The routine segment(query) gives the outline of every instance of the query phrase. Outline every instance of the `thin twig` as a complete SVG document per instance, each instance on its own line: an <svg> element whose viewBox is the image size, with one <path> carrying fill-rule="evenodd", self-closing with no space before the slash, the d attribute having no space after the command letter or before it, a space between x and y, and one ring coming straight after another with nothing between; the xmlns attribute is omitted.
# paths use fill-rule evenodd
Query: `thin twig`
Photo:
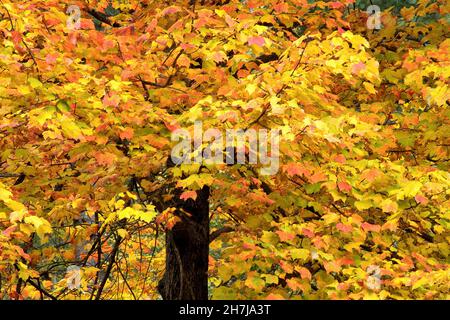
<svg viewBox="0 0 450 320"><path fill-rule="evenodd" d="M104 276L98 290L97 291L96 295L95 300L99 300L101 296L103 290L105 286L111 272L113 264L114 264L117 252L122 239L120 236L118 236L115 243L112 251L110 255L110 260Z"/></svg>

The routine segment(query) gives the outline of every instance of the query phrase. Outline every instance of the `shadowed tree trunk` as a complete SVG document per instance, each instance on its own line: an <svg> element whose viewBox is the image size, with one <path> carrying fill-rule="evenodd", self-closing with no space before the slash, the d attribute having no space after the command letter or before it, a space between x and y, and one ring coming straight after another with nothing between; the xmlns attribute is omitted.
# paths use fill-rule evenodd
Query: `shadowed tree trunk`
<svg viewBox="0 0 450 320"><path fill-rule="evenodd" d="M190 199L186 201L178 199L182 191L177 190L175 194L176 204L177 209L176 215L182 220L176 223L174 227L166 232L166 268L165 273L158 285L158 290L164 300L208 300L208 269L209 247L209 198L210 190L206 185L203 189L197 191L197 196L196 200Z"/></svg>

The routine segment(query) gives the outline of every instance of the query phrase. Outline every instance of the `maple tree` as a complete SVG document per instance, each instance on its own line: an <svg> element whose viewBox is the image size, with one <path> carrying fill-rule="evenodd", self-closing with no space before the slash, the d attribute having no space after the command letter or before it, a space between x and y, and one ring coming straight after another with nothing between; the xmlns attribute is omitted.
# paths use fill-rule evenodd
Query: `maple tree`
<svg viewBox="0 0 450 320"><path fill-rule="evenodd" d="M367 1L247 0L210 1L0 0L0 279L1 299L309 299L449 299L450 145L448 2L443 0L418 0L405 7L386 1L380 14L381 29L367 29ZM261 164L174 164L170 159L173 132L181 128L193 131L195 121L202 121L204 129L280 129L279 171L272 175L260 175ZM67 267L77 266L82 276L79 288L67 288Z"/></svg>

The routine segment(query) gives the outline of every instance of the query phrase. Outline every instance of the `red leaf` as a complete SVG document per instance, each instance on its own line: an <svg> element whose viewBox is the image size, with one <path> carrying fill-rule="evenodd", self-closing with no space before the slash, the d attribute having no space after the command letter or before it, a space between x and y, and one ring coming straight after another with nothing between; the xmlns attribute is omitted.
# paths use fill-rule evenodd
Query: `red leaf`
<svg viewBox="0 0 450 320"><path fill-rule="evenodd" d="M101 165L111 166L114 162L115 159L115 155L111 153L107 153L97 152L94 155L95 159L96 159L98 164Z"/></svg>
<svg viewBox="0 0 450 320"><path fill-rule="evenodd" d="M361 62L357 62L359 63L353 65L352 68L352 73L355 74L359 74L360 72L361 71L365 69L366 67L367 66L363 63Z"/></svg>
<svg viewBox="0 0 450 320"><path fill-rule="evenodd" d="M346 162L346 159L344 155L340 154L341 155L337 155L336 158L335 156L333 160L336 162L343 164Z"/></svg>
<svg viewBox="0 0 450 320"><path fill-rule="evenodd" d="M248 39L248 44L250 45L254 45L261 46L261 47L265 45L265 39L263 37L259 36L253 36Z"/></svg>
<svg viewBox="0 0 450 320"><path fill-rule="evenodd" d="M338 9L344 7L344 4L340 3L342 2L337 2L338 1L334 2L331 2L330 5L333 9Z"/></svg>
<svg viewBox="0 0 450 320"><path fill-rule="evenodd" d="M106 107L116 107L119 105L120 101L120 97L110 92L110 93L104 96L102 100L103 105Z"/></svg>
<svg viewBox="0 0 450 320"><path fill-rule="evenodd" d="M354 263L354 259L349 257L344 257L338 260L338 261L340 265L353 265Z"/></svg>
<svg viewBox="0 0 450 320"><path fill-rule="evenodd" d="M25 253L23 249L21 247L17 246L15 246L15 248L19 255L25 259L29 261L31 258L29 254Z"/></svg>
<svg viewBox="0 0 450 320"><path fill-rule="evenodd" d="M181 200L185 200L185 201L189 199L193 199L195 201L197 197L197 192L195 191L186 191L182 193L180 197Z"/></svg>
<svg viewBox="0 0 450 320"><path fill-rule="evenodd" d="M307 177L311 175L311 172L302 165L297 163L292 163L285 166L284 165L284 170L286 171L289 176L300 175L298 176L303 175Z"/></svg>
<svg viewBox="0 0 450 320"><path fill-rule="evenodd" d="M2 235L3 235L8 238L12 237L11 236L11 233L16 230L17 226L15 225L13 225L11 226L6 229L2 231Z"/></svg>
<svg viewBox="0 0 450 320"><path fill-rule="evenodd" d="M420 204L426 205L428 203L428 199L422 195L418 194L415 197L416 202Z"/></svg>
<svg viewBox="0 0 450 320"><path fill-rule="evenodd" d="M173 6L172 7L166 8L162 13L163 16L176 13L182 10L179 7Z"/></svg>
<svg viewBox="0 0 450 320"><path fill-rule="evenodd" d="M180 125L175 121L174 121L170 123L169 123L165 121L164 122L165 126L172 132L180 128Z"/></svg>
<svg viewBox="0 0 450 320"><path fill-rule="evenodd" d="M12 31L11 34L12 40L13 38L13 43L17 45L20 43L21 43L22 39L22 34L20 32L16 31Z"/></svg>
<svg viewBox="0 0 450 320"><path fill-rule="evenodd" d="M351 185L350 185L346 182L342 181L338 183L338 187L340 191L343 191L350 192L352 189Z"/></svg>
<svg viewBox="0 0 450 320"><path fill-rule="evenodd" d="M338 223L336 226L337 229L344 233L348 233L352 231L352 226L343 224L344 223Z"/></svg>
<svg viewBox="0 0 450 320"><path fill-rule="evenodd" d="M302 234L310 238L313 238L315 235L316 234L312 231L308 229L304 228L302 230Z"/></svg>
<svg viewBox="0 0 450 320"><path fill-rule="evenodd" d="M151 32L157 27L158 21L155 17L153 20L152 18L152 20L147 27L145 31L147 32Z"/></svg>
<svg viewBox="0 0 450 320"><path fill-rule="evenodd" d="M53 64L55 63L57 58L58 58L58 55L56 54L52 54L50 53L46 55L46 63L49 64Z"/></svg>

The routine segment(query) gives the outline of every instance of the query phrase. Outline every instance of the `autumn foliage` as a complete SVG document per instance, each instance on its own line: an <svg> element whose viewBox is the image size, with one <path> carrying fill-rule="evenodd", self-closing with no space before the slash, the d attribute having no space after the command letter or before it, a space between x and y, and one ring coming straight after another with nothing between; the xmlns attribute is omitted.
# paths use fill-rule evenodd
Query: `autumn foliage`
<svg viewBox="0 0 450 320"><path fill-rule="evenodd" d="M194 200L205 185L210 189L209 293L211 299L449 299L450 181L449 1L416 0L409 5L381 7L381 29L367 28L366 1L314 1L300 0L156 1L0 0L0 299L159 299L158 284L165 270L165 233L179 223L180 213L170 203ZM191 130L200 119L205 129L280 129L279 171L273 175L260 175L259 164L196 164L168 165L173 144L170 133L179 128ZM79 267L81 283L77 288L68 288L68 266ZM76 16L67 10L72 4L80 8L79 27L70 26Z"/></svg>

